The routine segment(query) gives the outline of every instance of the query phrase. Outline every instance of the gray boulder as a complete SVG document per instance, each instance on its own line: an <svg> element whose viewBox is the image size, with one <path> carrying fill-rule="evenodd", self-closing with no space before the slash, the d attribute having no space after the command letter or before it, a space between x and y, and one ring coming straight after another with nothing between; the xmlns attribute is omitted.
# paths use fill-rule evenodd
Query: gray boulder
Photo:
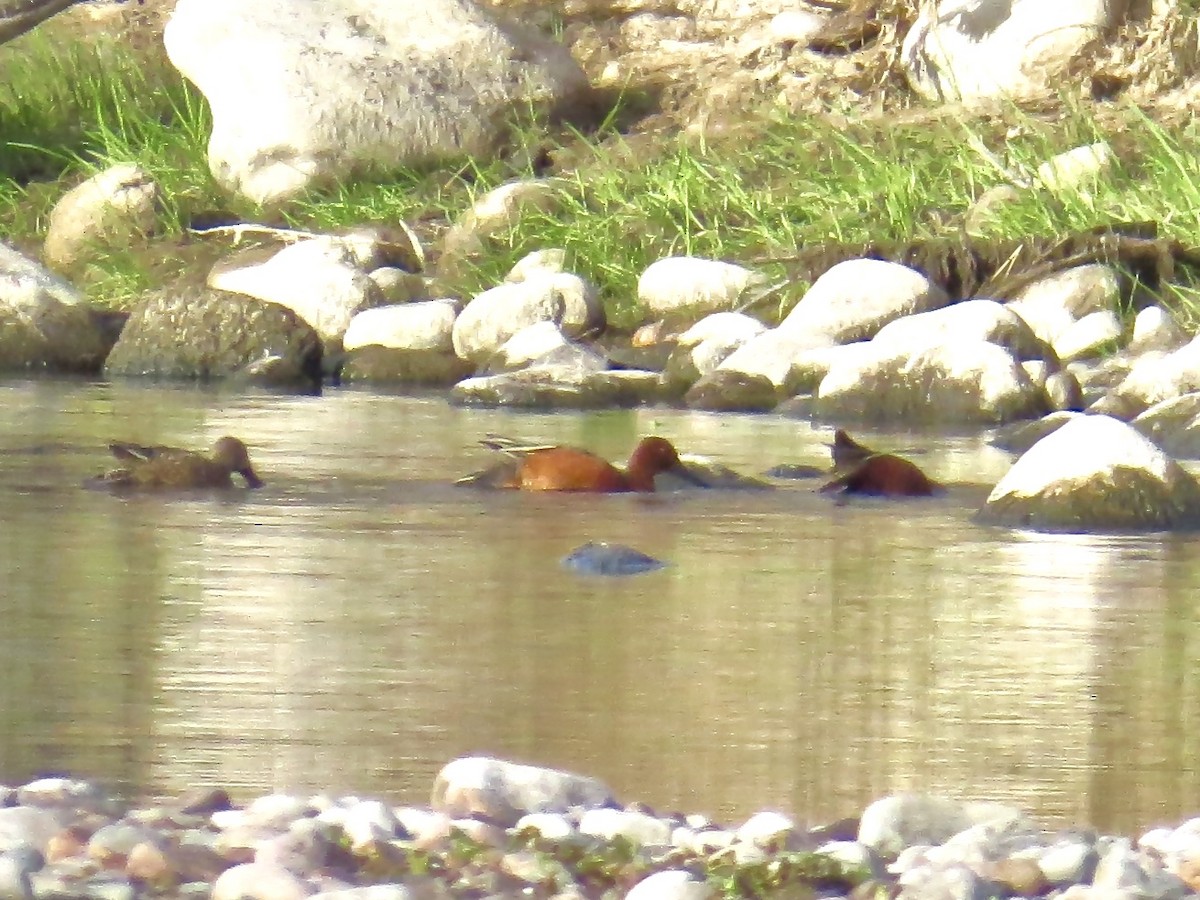
<svg viewBox="0 0 1200 900"><path fill-rule="evenodd" d="M103 318L87 305L82 294L68 283L6 245L0 243L0 371L39 371L93 373L99 370L114 340L104 326Z"/></svg>
<svg viewBox="0 0 1200 900"><path fill-rule="evenodd" d="M312 384L320 378L321 342L313 329L288 308L252 298L199 288L164 289L144 295L135 305L118 341L104 365L106 375L203 380L241 377L273 383Z"/></svg>

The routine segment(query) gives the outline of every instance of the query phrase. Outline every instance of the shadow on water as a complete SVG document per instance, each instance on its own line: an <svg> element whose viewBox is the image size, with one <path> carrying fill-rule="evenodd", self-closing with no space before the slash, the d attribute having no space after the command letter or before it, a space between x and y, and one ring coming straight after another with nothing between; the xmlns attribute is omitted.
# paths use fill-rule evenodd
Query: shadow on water
<svg viewBox="0 0 1200 900"><path fill-rule="evenodd" d="M932 476L957 487L932 500L835 502L804 481L769 492L711 492L650 496L544 496L459 489L450 482L489 460L474 442L488 432L586 445L623 458L640 434L659 433L748 473L782 462L825 464L829 434L783 418L719 416L661 410L544 416L451 408L441 400L344 391L318 398L236 395L106 384L34 382L0 385L0 523L4 626L0 631L0 777L12 783L52 769L103 778L142 798L173 795L200 784L223 784L244 796L270 788L354 790L423 803L437 768L458 754L487 753L599 775L623 798L731 819L771 806L816 823L852 813L884 792L914 789L1014 802L1052 823L1085 823L1119 831L1182 814L1198 780L1193 739L1198 687L1192 664L1200 545L1193 537L1046 536L975 527L968 519L1009 460L977 439L863 434L871 446L916 447ZM103 448L112 438L203 447L225 432L245 438L267 487L228 495L120 496L81 490L80 481L111 464ZM616 580L576 575L559 561L587 541L624 543L671 564L658 572Z"/></svg>

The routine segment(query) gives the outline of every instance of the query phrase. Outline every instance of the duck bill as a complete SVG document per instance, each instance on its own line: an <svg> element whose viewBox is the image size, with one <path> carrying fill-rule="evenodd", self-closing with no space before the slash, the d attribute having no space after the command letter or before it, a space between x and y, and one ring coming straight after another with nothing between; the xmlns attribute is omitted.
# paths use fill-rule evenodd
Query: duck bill
<svg viewBox="0 0 1200 900"><path fill-rule="evenodd" d="M705 489L709 488L710 484L697 474L690 469L687 465L681 462L673 466L667 470L671 476L675 477L693 487Z"/></svg>
<svg viewBox="0 0 1200 900"><path fill-rule="evenodd" d="M240 475L244 478L249 488L254 489L260 488L264 486L264 482L260 479L256 473L251 467L247 467L237 470Z"/></svg>

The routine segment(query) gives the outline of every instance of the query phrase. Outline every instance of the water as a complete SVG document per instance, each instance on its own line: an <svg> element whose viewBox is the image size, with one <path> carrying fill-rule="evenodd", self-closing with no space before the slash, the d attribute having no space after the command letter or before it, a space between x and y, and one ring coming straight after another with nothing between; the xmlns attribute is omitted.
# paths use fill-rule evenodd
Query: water
<svg viewBox="0 0 1200 900"><path fill-rule="evenodd" d="M451 480L490 461L473 443L490 430L532 440L579 443L620 458L643 433L658 433L749 473L783 462L825 463L828 432L777 417L719 416L662 410L551 415L453 409L440 400L338 390L319 398L231 394L119 384L43 381L0 384L0 779L12 783L55 770L101 779L139 801L170 797L200 785L224 785L243 800L272 789L352 791L422 804L442 763L478 752L601 776L623 799L735 821L761 808L780 809L813 824L856 813L873 798L907 788L1016 803L1050 825L1085 824L1125 833L1196 811L1200 686L1194 671L1200 544L1193 536L1046 536L973 526L969 517L1010 461L979 438L934 439L855 433L872 446L918 448L923 467L954 488L932 501L837 503L803 481L772 492L706 492L667 496L543 496L454 488ZM80 480L110 465L103 446L113 438L204 447L225 432L244 437L268 486L254 494L119 497L80 489ZM671 563L663 571L622 580L581 577L558 564L578 544L618 540Z"/></svg>

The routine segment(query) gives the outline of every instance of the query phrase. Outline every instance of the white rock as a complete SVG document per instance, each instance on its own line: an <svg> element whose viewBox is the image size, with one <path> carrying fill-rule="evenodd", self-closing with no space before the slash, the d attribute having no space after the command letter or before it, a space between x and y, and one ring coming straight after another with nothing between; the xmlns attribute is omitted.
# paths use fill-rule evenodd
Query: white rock
<svg viewBox="0 0 1200 900"><path fill-rule="evenodd" d="M435 779L431 803L436 810L454 817L477 815L508 825L514 824L523 815L535 812L566 812L574 808L595 808L612 804L612 793L600 780L553 769L525 765L484 757L463 757L447 763Z"/></svg>
<svg viewBox="0 0 1200 900"><path fill-rule="evenodd" d="M639 278L637 292L639 302L651 312L659 315L685 309L710 312L725 311L735 307L747 289L762 282L761 276L742 266L715 260L692 257L670 257L656 261L646 268Z"/></svg>
<svg viewBox="0 0 1200 900"><path fill-rule="evenodd" d="M752 816L737 829L736 836L738 840L761 846L769 846L785 839L796 830L795 822L789 817L775 811L760 811Z"/></svg>
<svg viewBox="0 0 1200 900"><path fill-rule="evenodd" d="M667 870L651 874L635 885L625 896L627 900L707 900L716 896L715 888L698 880L688 872L680 870Z"/></svg>
<svg viewBox="0 0 1200 900"><path fill-rule="evenodd" d="M523 214L533 211L548 212L558 204L561 187L555 181L526 179L507 182L487 192L475 200L469 210L449 228L442 239L443 253L450 258L478 255L484 248L483 240L517 224ZM562 271L561 266L555 269L551 256L525 264L529 270L507 280L514 283L524 280L537 268L541 274L555 274Z"/></svg>
<svg viewBox="0 0 1200 900"><path fill-rule="evenodd" d="M1141 310L1135 317L1132 336L1127 348L1132 352L1142 352L1153 349L1162 350L1174 350L1187 341L1187 336L1178 326L1170 312L1160 306L1154 305Z"/></svg>
<svg viewBox="0 0 1200 900"><path fill-rule="evenodd" d="M581 833L595 836L610 841L619 836L626 839L636 846L666 846L670 844L672 827L669 822L638 811L606 808L588 810L580 820L579 829Z"/></svg>
<svg viewBox="0 0 1200 900"><path fill-rule="evenodd" d="M1057 86L1060 76L1077 56L1115 22L1116 7L1102 0L1060 0L1050 5L1041 0L940 0L923 8L905 38L902 51L910 84L926 98L976 100L998 97L1011 98L1042 93Z"/></svg>
<svg viewBox="0 0 1200 900"><path fill-rule="evenodd" d="M211 900L298 900L316 893L311 885L283 867L255 862L238 865L224 871L212 885Z"/></svg>
<svg viewBox="0 0 1200 900"><path fill-rule="evenodd" d="M957 341L986 341L1006 348L1019 360L1044 358L1046 347L1025 321L1010 308L994 300L976 299L957 303L941 308L896 319L883 326L871 340L880 344L889 342L906 345L912 349L933 344Z"/></svg>
<svg viewBox="0 0 1200 900"><path fill-rule="evenodd" d="M568 336L578 336L603 319L594 288L578 276L567 273L537 275L519 283L501 284L476 296L456 319L452 336L454 350L459 357L474 362L483 362L520 330L535 323L546 321L559 325Z"/></svg>
<svg viewBox="0 0 1200 900"><path fill-rule="evenodd" d="M1053 344L1056 353L1061 361L1065 362L1097 356L1121 337L1123 330L1119 319L1114 312L1106 310L1091 313L1080 319L1057 337Z"/></svg>
<svg viewBox="0 0 1200 900"><path fill-rule="evenodd" d="M1039 165L1036 171L1038 179L1043 186L1057 193L1072 191L1082 191L1094 185L1100 175L1115 166L1116 158L1111 146L1103 141L1089 145L1083 146L1058 154Z"/></svg>
<svg viewBox="0 0 1200 900"><path fill-rule="evenodd" d="M207 282L210 288L243 294L290 308L316 331L323 341L336 343L340 342L352 318L360 311L379 305L380 297L375 284L359 265L353 248L333 237L298 241L275 252L243 254L218 263L210 273Z"/></svg>
<svg viewBox="0 0 1200 900"><path fill-rule="evenodd" d="M550 274L557 274L565 271L565 261L566 255L563 249L553 248L531 252L516 263L506 276L505 281L512 283L517 283L526 280L535 275Z"/></svg>
<svg viewBox="0 0 1200 900"><path fill-rule="evenodd" d="M1114 310L1121 297L1120 278L1110 266L1099 264L1090 264L1070 268L1033 283L1021 291L1006 306L1027 322L1037 336L1051 345L1079 319L1093 312Z"/></svg>
<svg viewBox="0 0 1200 900"><path fill-rule="evenodd" d="M1014 358L1003 348L985 341L963 341L929 346L912 353L888 343L876 347L873 340L861 351L837 357L818 387L813 409L816 416L837 420L892 421L934 424L998 423L1047 413L1048 401L1043 390L1032 382Z"/></svg>
<svg viewBox="0 0 1200 900"><path fill-rule="evenodd" d="M297 0L179 0L166 27L164 41L171 62L203 92L213 111L213 130L209 143L209 163L218 182L263 204L291 198L314 182L329 182L372 165L396 166L439 157L490 154L507 112L523 103L564 102L586 90L586 78L564 47L513 24L501 27L487 11L469 0L427 0L399 5L388 0L340 0L336 5Z"/></svg>
<svg viewBox="0 0 1200 900"><path fill-rule="evenodd" d="M752 375L758 375L766 378L785 393L790 393L793 380L793 373L799 361L807 351L831 347L831 342L828 336L793 334L778 328L766 331L748 340L721 361L717 368Z"/></svg>
<svg viewBox="0 0 1200 900"><path fill-rule="evenodd" d="M532 813L519 818L514 827L514 831L518 833L526 829L534 829L543 839L554 840L564 840L577 832L567 817L561 814L553 813Z"/></svg>
<svg viewBox="0 0 1200 900"><path fill-rule="evenodd" d="M746 314L734 312L718 312L703 317L680 335L677 339L678 345L686 347L694 346L706 341L718 341L728 344L738 345L768 330L767 326L759 320Z"/></svg>
<svg viewBox="0 0 1200 900"><path fill-rule="evenodd" d="M453 351L452 332L460 308L456 301L443 299L400 304L361 310L351 319L342 340L344 349L348 352L365 346L376 345L392 349Z"/></svg>
<svg viewBox="0 0 1200 900"><path fill-rule="evenodd" d="M95 174L63 195L54 206L49 216L42 257L53 268L66 270L92 255L103 252L104 245L116 241L124 241L147 234L156 227L158 216L159 188L149 173L136 164L120 164Z"/></svg>
<svg viewBox="0 0 1200 900"><path fill-rule="evenodd" d="M1200 485L1163 451L1128 424L1107 416L1092 415L1073 418L1025 452L992 491L979 515L986 521L1039 528L1082 531L1098 529L1160 529L1200 524Z"/></svg>
<svg viewBox="0 0 1200 900"><path fill-rule="evenodd" d="M820 335L838 344L871 338L885 325L895 319L945 306L950 301L944 291L919 272L900 264L871 259L855 259L836 264L820 276L781 323L778 330L784 334L812 339Z"/></svg>
<svg viewBox="0 0 1200 900"><path fill-rule="evenodd" d="M559 326L552 322L539 322L528 326L515 334L498 349L488 365L488 372L510 371L535 365L569 366L577 369L581 374L604 371L609 368L608 361L604 356L589 348L570 341Z"/></svg>

